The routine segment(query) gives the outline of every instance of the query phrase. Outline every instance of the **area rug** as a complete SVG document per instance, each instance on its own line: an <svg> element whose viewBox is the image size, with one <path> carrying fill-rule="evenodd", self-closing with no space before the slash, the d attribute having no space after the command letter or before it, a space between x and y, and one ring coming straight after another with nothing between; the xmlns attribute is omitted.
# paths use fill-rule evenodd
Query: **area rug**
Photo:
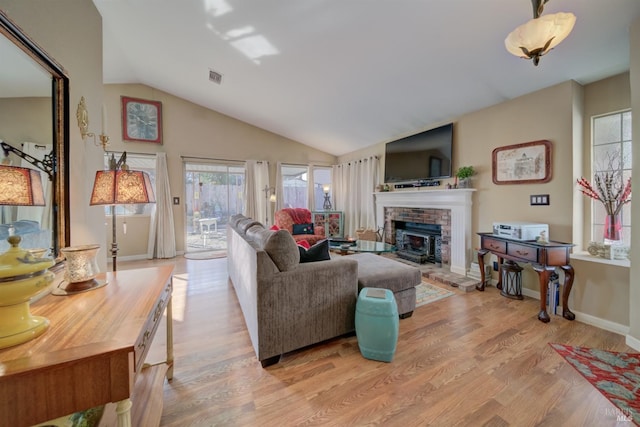
<svg viewBox="0 0 640 427"><path fill-rule="evenodd" d="M622 421L633 421L635 425L640 425L640 353L621 353L583 347L575 347L553 343L549 344L587 380L595 387L611 402L621 411L616 417Z"/></svg>
<svg viewBox="0 0 640 427"><path fill-rule="evenodd" d="M227 256L226 251L205 251L203 252L185 253L184 258L192 260L205 260L210 259L223 258Z"/></svg>
<svg viewBox="0 0 640 427"><path fill-rule="evenodd" d="M438 300L454 295L454 292L444 289L427 282L423 282L416 286L416 307L431 303Z"/></svg>

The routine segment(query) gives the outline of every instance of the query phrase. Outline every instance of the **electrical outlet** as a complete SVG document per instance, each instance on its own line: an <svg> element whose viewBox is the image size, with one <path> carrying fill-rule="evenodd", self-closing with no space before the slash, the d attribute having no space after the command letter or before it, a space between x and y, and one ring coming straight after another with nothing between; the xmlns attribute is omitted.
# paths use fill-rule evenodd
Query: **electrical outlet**
<svg viewBox="0 0 640 427"><path fill-rule="evenodd" d="M495 261L493 263L493 269L494 271L498 271L498 263L499 262Z"/></svg>

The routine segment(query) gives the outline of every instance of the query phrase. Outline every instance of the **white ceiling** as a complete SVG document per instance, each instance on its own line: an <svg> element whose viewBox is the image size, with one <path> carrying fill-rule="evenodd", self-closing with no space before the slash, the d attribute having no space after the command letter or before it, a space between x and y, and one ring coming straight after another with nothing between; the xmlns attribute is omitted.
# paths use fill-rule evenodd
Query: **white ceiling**
<svg viewBox="0 0 640 427"><path fill-rule="evenodd" d="M571 79L584 84L628 70L629 56L628 26L640 13L640 0L553 0L546 4L544 13L571 12L577 16L576 26L568 38L541 60L539 66L511 55L504 49L504 38L514 28L532 18L532 4L526 0L122 0L93 0L104 20L104 83L142 83L335 155L339 155L452 121L461 115ZM209 69L223 74L221 86L208 81Z"/></svg>

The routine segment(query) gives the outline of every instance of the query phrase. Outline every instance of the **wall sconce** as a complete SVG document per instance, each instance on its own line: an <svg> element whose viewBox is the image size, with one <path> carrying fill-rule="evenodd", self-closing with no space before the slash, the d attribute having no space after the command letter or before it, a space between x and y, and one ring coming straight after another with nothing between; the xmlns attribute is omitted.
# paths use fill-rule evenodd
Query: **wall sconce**
<svg viewBox="0 0 640 427"><path fill-rule="evenodd" d="M99 143L96 139L96 134L89 131L89 116L84 97L82 96L77 108L77 112L76 114L81 135L84 141L88 137L92 137L96 146L101 146L105 152L106 148L109 143L109 138L106 134L106 126L107 118L106 109L103 105L102 114L102 130L101 134L97 136L100 141Z"/></svg>
<svg viewBox="0 0 640 427"><path fill-rule="evenodd" d="M324 200L323 209L326 210L331 210L332 206L329 194L330 189L330 185L325 185L323 188L324 196Z"/></svg>
<svg viewBox="0 0 640 427"><path fill-rule="evenodd" d="M269 202L276 203L275 189L274 187L270 187L266 184L262 191L266 192L265 193L265 225L268 225L269 221Z"/></svg>
<svg viewBox="0 0 640 427"><path fill-rule="evenodd" d="M505 46L508 51L514 55L527 59L532 59L535 66L537 66L541 57L547 53L565 39L573 29L576 19L575 14L562 12L549 15L541 16L544 5L548 0L532 0L533 10L533 19L518 27L508 35L505 41Z"/></svg>

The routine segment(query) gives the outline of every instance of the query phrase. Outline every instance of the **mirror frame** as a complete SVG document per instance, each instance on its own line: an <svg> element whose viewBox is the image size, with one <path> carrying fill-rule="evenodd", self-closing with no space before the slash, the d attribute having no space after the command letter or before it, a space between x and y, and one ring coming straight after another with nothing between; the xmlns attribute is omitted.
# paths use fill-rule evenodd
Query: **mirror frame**
<svg viewBox="0 0 640 427"><path fill-rule="evenodd" d="M59 263L62 259L59 249L70 245L70 229L69 194L67 190L69 186L69 174L67 170L69 159L69 79L63 67L59 64L21 30L16 24L12 22L4 12L0 9L0 33L12 42L40 65L43 69L51 74L52 80L52 121L53 127L52 144L54 148L54 157L55 165L53 175L52 205L53 209L53 255Z"/></svg>

